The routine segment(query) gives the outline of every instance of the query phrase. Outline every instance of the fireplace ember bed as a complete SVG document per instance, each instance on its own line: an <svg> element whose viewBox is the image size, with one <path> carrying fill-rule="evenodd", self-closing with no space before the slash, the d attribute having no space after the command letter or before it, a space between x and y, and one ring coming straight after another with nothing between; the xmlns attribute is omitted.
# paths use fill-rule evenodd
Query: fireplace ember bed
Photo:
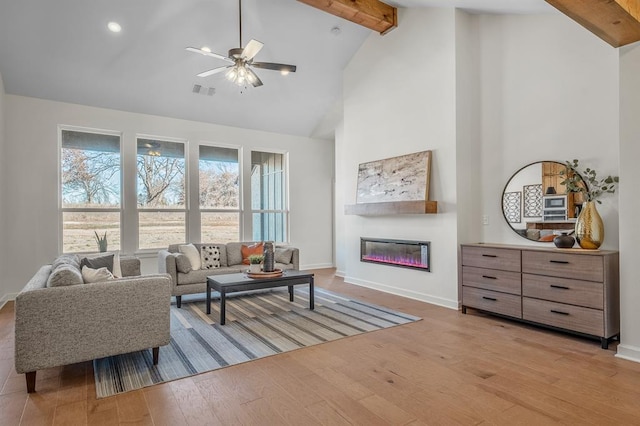
<svg viewBox="0 0 640 426"><path fill-rule="evenodd" d="M361 238L361 253L360 260L363 262L375 263L430 272L430 242L405 240L397 240L373 238Z"/></svg>

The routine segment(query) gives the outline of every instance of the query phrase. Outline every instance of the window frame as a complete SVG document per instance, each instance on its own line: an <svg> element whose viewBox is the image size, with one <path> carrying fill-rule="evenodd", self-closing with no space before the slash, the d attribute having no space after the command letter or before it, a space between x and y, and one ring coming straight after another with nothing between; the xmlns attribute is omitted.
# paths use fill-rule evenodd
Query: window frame
<svg viewBox="0 0 640 426"><path fill-rule="evenodd" d="M189 219L190 203L190 199L189 146L189 140L187 139L136 133L134 139L134 170L135 182L134 186L135 190L135 215L136 219L135 254L146 254L157 253L159 250L166 249L166 247L152 248L140 248L140 213L184 213L185 226L184 231L185 241L172 243L175 244L183 244L188 242L190 233L190 223ZM182 143L184 146L184 186L185 202L183 208L142 208L138 206L137 190L138 186L138 140L145 139L156 140L161 142Z"/></svg>
<svg viewBox="0 0 640 426"><path fill-rule="evenodd" d="M283 169L284 173L283 182L283 192L284 202L283 200L284 210L270 209L254 209L252 204L248 210L251 226L251 235L253 238L253 215L257 213L262 214L260 215L271 213L282 213L284 216L284 227L286 234L286 240L281 243L288 243L291 241L290 228L290 219L289 172L289 152L285 150L281 150L268 148L261 148L257 147L251 149L249 154L250 162L249 179L251 179L251 169L253 164L251 158L253 153L256 152L271 154L281 154L283 157ZM251 189L251 185L249 185L249 196L252 197Z"/></svg>
<svg viewBox="0 0 640 426"><path fill-rule="evenodd" d="M197 164L198 168L197 173L197 186L199 189L200 181L200 146L206 146L211 147L233 149L237 150L238 156L239 191L238 196L238 209L204 208L201 206L199 197L200 195L199 190L197 191L198 195L197 205L200 225L199 238L201 242L208 242L206 241L202 241L202 233L203 229L202 224L202 213L237 213L239 221L238 225L239 227L238 241L243 241L244 233L244 225L245 221L244 216L244 171L243 163L244 155L243 146L234 144L229 144L206 141L200 141L198 144L198 153Z"/></svg>
<svg viewBox="0 0 640 426"><path fill-rule="evenodd" d="M119 250L122 251L123 245L123 238L124 198L124 167L123 144L123 132L119 131L60 124L57 127L58 138L57 149L57 176L58 198L58 253L63 254L75 254L94 253L94 251L86 252L64 252L64 213L80 213L84 212L89 213L119 213L119 236L120 246ZM119 207L91 208L63 207L62 162L62 135L63 131L86 133L109 136L117 136L119 139L119 162L120 198Z"/></svg>

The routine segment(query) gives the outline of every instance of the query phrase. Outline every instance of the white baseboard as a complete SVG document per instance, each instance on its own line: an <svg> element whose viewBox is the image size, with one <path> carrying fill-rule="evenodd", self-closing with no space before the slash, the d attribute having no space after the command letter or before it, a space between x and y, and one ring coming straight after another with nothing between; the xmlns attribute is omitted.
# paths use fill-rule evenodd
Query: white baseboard
<svg viewBox="0 0 640 426"><path fill-rule="evenodd" d="M10 293L6 294L1 298L0 299L0 309L9 301L15 300L17 293Z"/></svg>
<svg viewBox="0 0 640 426"><path fill-rule="evenodd" d="M344 278L346 276L346 272L341 270L336 270L335 274L336 276Z"/></svg>
<svg viewBox="0 0 640 426"><path fill-rule="evenodd" d="M321 263L317 264L310 264L302 265L300 266L300 270L304 270L319 269L333 268L334 267L332 263Z"/></svg>
<svg viewBox="0 0 640 426"><path fill-rule="evenodd" d="M622 344L617 345L617 352L615 356L619 358L624 359L631 361L640 363L640 347L638 347Z"/></svg>
<svg viewBox="0 0 640 426"><path fill-rule="evenodd" d="M393 294L428 303L456 310L458 310L458 301L451 300L433 296L408 290L400 289L383 284L359 279L352 277L344 277L344 281L347 283L354 284L360 286L377 290L387 293Z"/></svg>

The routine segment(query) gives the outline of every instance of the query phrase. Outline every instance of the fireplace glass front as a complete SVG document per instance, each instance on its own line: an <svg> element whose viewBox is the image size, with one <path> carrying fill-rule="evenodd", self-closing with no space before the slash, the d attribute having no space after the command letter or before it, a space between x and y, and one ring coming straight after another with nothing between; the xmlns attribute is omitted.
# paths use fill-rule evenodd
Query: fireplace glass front
<svg viewBox="0 0 640 426"><path fill-rule="evenodd" d="M422 241L398 240L367 238L361 238L361 261L422 270L423 271L430 271L430 243Z"/></svg>

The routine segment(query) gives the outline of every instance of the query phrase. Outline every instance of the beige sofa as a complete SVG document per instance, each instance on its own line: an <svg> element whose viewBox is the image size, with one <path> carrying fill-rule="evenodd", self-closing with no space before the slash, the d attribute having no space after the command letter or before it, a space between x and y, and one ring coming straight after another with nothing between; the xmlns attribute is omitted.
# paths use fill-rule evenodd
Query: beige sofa
<svg viewBox="0 0 640 426"><path fill-rule="evenodd" d="M179 252L179 245L170 245L167 250L161 250L158 254L158 272L170 274L172 281L172 295L176 297L177 307L181 307L181 296L187 294L206 293L206 276L243 272L248 269L248 265L242 264L242 245L252 245L256 242L232 242L228 243L193 243L201 254L201 247L205 245L214 245L220 248L220 267L213 269L205 269L193 270L187 273L179 272L176 263L176 256ZM281 244L275 244L276 260L275 267L284 270L292 269L299 270L299 252L297 248ZM289 262L278 262L278 260L288 260L290 256Z"/></svg>
<svg viewBox="0 0 640 426"><path fill-rule="evenodd" d="M64 283L54 287L47 287L47 283L58 260L52 265L43 265L17 296L15 303L15 368L18 373L26 373L27 392L34 392L37 370L86 361L113 355L153 348L153 363L158 361L159 347L170 343L170 324L171 278L166 275L156 275L140 276L140 263L138 259L121 258L122 278L97 283L68 285Z"/></svg>

